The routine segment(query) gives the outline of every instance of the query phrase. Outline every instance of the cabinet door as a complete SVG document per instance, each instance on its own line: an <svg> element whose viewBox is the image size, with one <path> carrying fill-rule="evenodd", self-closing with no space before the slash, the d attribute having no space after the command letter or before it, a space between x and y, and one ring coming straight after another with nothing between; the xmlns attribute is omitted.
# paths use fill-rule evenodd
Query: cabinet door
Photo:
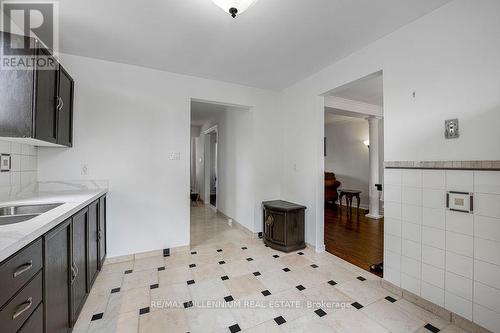
<svg viewBox="0 0 500 333"><path fill-rule="evenodd" d="M285 213L275 211L271 211L270 214L271 221L269 231L269 236L271 241L277 244L286 245L286 238L285 217Z"/></svg>
<svg viewBox="0 0 500 333"><path fill-rule="evenodd" d="M72 323L74 324L77 319L85 300L87 292L87 249L88 217L88 209L86 208L73 216L72 231L72 272L71 295L71 305Z"/></svg>
<svg viewBox="0 0 500 333"><path fill-rule="evenodd" d="M62 66L59 66L59 88L58 86L59 94L59 102L57 126L57 143L60 144L71 147L72 143L73 101L74 81Z"/></svg>
<svg viewBox="0 0 500 333"><path fill-rule="evenodd" d="M44 236L44 251L45 255L44 264L44 294L45 320L45 332L58 333L68 332L70 326L70 286L71 258L70 253L71 231L71 218L61 225Z"/></svg>
<svg viewBox="0 0 500 333"><path fill-rule="evenodd" d="M88 279L87 292L89 292L95 279L97 275L99 266L98 265L99 261L98 256L98 245L99 241L98 236L98 231L99 201L97 200L89 205L88 210L88 251Z"/></svg>
<svg viewBox="0 0 500 333"><path fill-rule="evenodd" d="M57 143L57 93L58 71L57 65L54 65L53 68L46 67L36 69L36 76L35 94L34 113L35 120L34 124L34 138L54 143ZM37 49L37 57L45 59L49 62L53 61L53 64L58 64L46 49Z"/></svg>
<svg viewBox="0 0 500 333"><path fill-rule="evenodd" d="M107 200L106 196L102 196L99 200L99 227L98 231L99 245L99 269L101 269L105 259L107 250L106 245L106 229L107 207Z"/></svg>

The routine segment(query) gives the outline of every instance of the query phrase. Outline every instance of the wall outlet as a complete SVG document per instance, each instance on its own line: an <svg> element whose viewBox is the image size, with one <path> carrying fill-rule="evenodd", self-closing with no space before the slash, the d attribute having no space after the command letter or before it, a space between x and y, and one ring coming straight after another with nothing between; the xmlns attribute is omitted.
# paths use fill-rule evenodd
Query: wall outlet
<svg viewBox="0 0 500 333"><path fill-rule="evenodd" d="M81 165L81 175L85 176L88 175L88 165L84 163L84 164Z"/></svg>
<svg viewBox="0 0 500 333"><path fill-rule="evenodd" d="M170 153L169 154L169 160L180 160L180 152L172 152Z"/></svg>

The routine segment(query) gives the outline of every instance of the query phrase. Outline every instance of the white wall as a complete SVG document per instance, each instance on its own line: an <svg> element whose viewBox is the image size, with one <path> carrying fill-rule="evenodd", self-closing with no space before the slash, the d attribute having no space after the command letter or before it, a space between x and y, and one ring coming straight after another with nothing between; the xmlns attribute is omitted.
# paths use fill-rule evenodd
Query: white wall
<svg viewBox="0 0 500 333"><path fill-rule="evenodd" d="M75 79L74 144L73 149L39 148L38 165L38 180L109 179L108 219L109 227L109 257L189 244L190 124L190 98L251 106L253 110L252 132L259 131L260 135L252 138L252 156L257 156L248 167L252 170L255 190L251 199L253 227L260 226L260 201L280 197L279 177L282 145L283 136L275 133L281 133L279 94L273 92L121 64L62 54L62 62ZM170 152L180 152L180 160L171 161L167 158ZM81 175L81 163L88 164L88 175ZM262 158L270 162L263 166L260 162Z"/></svg>
<svg viewBox="0 0 500 333"><path fill-rule="evenodd" d="M282 186L283 198L307 205L307 242L323 247L323 210L321 200L323 193L321 186L323 167L322 149L324 132L322 123L324 100L320 95L337 87L383 69L384 95L385 160L500 160L496 129L500 121L500 44L496 42L500 33L500 2L495 0L455 0L442 7L300 82L284 91L285 139L285 153ZM461 138L456 140L444 140L444 119L460 118ZM412 91L416 91L416 98L412 98Z"/></svg>
<svg viewBox="0 0 500 333"><path fill-rule="evenodd" d="M352 120L340 121L325 125L326 149L327 153L325 160L325 171L334 172L338 181L342 183L341 187L348 189L357 189L362 191L360 196L361 200L361 207L367 209L369 202L369 197L368 193L369 183L369 148L362 143L369 138L369 130L368 121L364 119L352 118Z"/></svg>
<svg viewBox="0 0 500 333"><path fill-rule="evenodd" d="M250 230L256 232L261 230L261 217L259 210L254 217L254 204L252 199L255 191L254 181L255 176L252 166L254 160L259 161L258 156L254 159L252 149L252 144L254 137L252 126L254 114L254 109L229 108L228 110L219 112L213 120L209 121L202 126L201 132L217 124L218 132L218 157L217 161L218 171L217 209L232 218ZM204 175L200 174L197 183L203 183ZM201 134L200 141L206 141L207 135ZM206 198L207 203L210 198Z"/></svg>

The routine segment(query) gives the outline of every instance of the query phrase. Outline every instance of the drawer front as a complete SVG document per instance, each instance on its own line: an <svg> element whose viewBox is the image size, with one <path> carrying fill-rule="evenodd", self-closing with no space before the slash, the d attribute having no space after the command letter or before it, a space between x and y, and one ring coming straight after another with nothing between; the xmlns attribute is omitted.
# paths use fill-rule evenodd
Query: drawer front
<svg viewBox="0 0 500 333"><path fill-rule="evenodd" d="M0 326L2 329L2 333L12 333L17 332L35 310L42 301L42 292L43 286L42 281L42 274L40 271L31 282L21 290L0 312Z"/></svg>
<svg viewBox="0 0 500 333"><path fill-rule="evenodd" d="M42 267L42 240L39 239L19 252L9 259L3 262L0 266L0 286L2 287L2 291L0 294L0 307L3 305L37 273Z"/></svg>
<svg viewBox="0 0 500 333"><path fill-rule="evenodd" d="M38 307L29 318L21 328L18 332L19 333L43 333L43 304L39 304Z"/></svg>

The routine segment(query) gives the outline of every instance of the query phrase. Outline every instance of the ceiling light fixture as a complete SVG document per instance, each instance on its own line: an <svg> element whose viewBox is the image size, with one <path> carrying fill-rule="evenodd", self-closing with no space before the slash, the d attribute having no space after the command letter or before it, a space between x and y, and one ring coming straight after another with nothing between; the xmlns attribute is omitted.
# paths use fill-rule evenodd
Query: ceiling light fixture
<svg viewBox="0 0 500 333"><path fill-rule="evenodd" d="M212 0L215 4L226 12L230 14L233 18L236 18L236 16L241 14L249 8L256 0Z"/></svg>

